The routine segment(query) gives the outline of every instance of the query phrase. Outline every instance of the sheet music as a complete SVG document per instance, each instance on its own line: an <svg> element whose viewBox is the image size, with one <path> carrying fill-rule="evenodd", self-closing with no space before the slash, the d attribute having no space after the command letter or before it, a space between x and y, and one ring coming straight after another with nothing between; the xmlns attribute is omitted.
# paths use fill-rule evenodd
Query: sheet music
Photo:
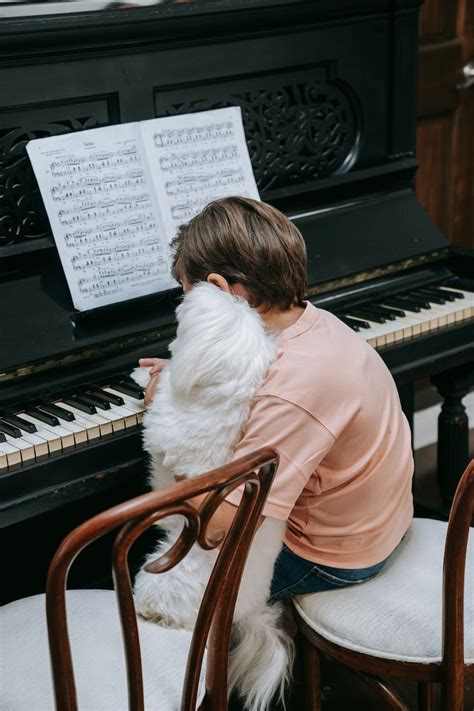
<svg viewBox="0 0 474 711"><path fill-rule="evenodd" d="M170 273L171 259L169 244L179 225L190 220L211 200L230 195L241 195L259 199L248 152L239 107L154 119L138 123L123 124L34 140L26 147L35 172L68 283L75 308L82 311L176 287Z"/></svg>
<svg viewBox="0 0 474 711"><path fill-rule="evenodd" d="M213 200L230 195L237 195L260 199L249 156L243 127L240 106L144 121L139 124L156 191L159 196L162 219L170 239L174 236L179 225L188 221Z"/></svg>
<svg viewBox="0 0 474 711"><path fill-rule="evenodd" d="M136 123L96 129L31 141L26 147L35 171L75 307L79 310L85 310L152 293L177 286L170 276L170 262L168 244Z"/></svg>

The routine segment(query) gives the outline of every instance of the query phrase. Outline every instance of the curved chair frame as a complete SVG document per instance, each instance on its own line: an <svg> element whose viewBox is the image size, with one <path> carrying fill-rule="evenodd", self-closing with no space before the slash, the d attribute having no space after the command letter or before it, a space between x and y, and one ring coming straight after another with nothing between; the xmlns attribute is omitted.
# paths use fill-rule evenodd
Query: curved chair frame
<svg viewBox="0 0 474 711"><path fill-rule="evenodd" d="M464 664L464 590L467 544L474 511L474 460L470 461L458 485L451 509L445 545L443 575L443 654L441 663L425 664L383 659L350 650L327 640L313 630L296 614L297 623L301 636L301 647L303 659L306 705L307 711L321 711L320 695L321 690L319 652L353 670L371 684L386 702L388 708L407 711L407 707L379 677L391 676L418 682L418 711L431 711L434 707L435 697L433 683L441 683L441 702L443 711L463 711L464 693L464 679L474 677L474 664Z"/></svg>
<svg viewBox="0 0 474 711"><path fill-rule="evenodd" d="M273 450L265 448L225 466L194 478L182 481L170 487L134 498L97 515L72 531L63 541L52 560L47 578L46 601L48 632L56 705L61 711L77 711L77 701L66 613L66 588L69 569L77 556L88 544L120 526L113 548L113 573L120 614L126 657L130 711L144 711L144 692L138 630L127 558L131 545L148 527L167 516L179 514L184 517L183 531L178 539L165 554L147 566L147 571L159 574L165 572L181 561L196 541L207 550L221 546L201 603L190 647L182 694L181 711L193 711L196 707L199 682L205 648L207 643L206 694L201 707L209 711L222 711L227 708L227 670L231 627L237 595L247 556L279 459ZM227 536L209 537L207 531L209 521L218 506L232 490L243 485L243 496ZM188 500L205 493L209 494L198 510Z"/></svg>

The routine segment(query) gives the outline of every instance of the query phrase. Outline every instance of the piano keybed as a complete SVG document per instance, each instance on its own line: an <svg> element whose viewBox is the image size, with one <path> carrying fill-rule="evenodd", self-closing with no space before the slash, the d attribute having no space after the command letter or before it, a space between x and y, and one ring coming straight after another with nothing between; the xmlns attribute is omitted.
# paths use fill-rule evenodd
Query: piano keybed
<svg viewBox="0 0 474 711"><path fill-rule="evenodd" d="M427 333L433 333L447 326L458 325L474 318L474 292L445 285L414 289L392 297L384 297L342 310L333 311L344 323L354 330L370 344L378 349L412 339Z"/></svg>
<svg viewBox="0 0 474 711"><path fill-rule="evenodd" d="M0 413L0 473L18 469L103 440L110 440L115 435L136 430L142 422L144 409L143 392L130 378L122 377L105 384L84 385L62 397L42 401L17 412ZM339 318L377 349L415 339L419 336L464 323L474 318L474 292L444 284L415 288L392 296L380 297L342 309L337 308L333 311Z"/></svg>
<svg viewBox="0 0 474 711"><path fill-rule="evenodd" d="M86 385L63 397L44 401L10 414L4 413L0 414L0 471L8 471L39 462L47 458L112 437L127 430L132 431L142 423L144 409L143 392L131 379L124 377L104 385Z"/></svg>

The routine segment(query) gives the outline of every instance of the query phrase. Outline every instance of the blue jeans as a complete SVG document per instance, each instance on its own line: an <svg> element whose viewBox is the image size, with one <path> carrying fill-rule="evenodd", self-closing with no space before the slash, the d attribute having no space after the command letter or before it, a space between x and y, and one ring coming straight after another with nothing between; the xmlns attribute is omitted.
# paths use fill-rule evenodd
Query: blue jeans
<svg viewBox="0 0 474 711"><path fill-rule="evenodd" d="M357 569L341 569L313 563L302 558L291 551L287 546L283 545L282 549L275 563L270 592L270 601L280 600L300 594L319 592L336 589L361 583L375 576L383 567L388 559L367 568Z"/></svg>

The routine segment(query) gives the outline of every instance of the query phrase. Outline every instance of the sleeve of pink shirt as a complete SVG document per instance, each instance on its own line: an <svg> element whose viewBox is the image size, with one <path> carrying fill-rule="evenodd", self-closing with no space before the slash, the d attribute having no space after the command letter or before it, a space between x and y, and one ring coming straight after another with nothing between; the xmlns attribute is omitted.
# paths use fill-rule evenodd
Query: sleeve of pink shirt
<svg viewBox="0 0 474 711"><path fill-rule="evenodd" d="M318 465L334 443L334 436L314 417L296 404L272 395L262 395L257 398L252 408L249 420L241 440L235 450L233 460L237 459L265 446L275 449L280 456L279 465L262 515L282 520L287 520L298 498ZM241 495L238 488L225 499L230 503L238 506Z"/></svg>

